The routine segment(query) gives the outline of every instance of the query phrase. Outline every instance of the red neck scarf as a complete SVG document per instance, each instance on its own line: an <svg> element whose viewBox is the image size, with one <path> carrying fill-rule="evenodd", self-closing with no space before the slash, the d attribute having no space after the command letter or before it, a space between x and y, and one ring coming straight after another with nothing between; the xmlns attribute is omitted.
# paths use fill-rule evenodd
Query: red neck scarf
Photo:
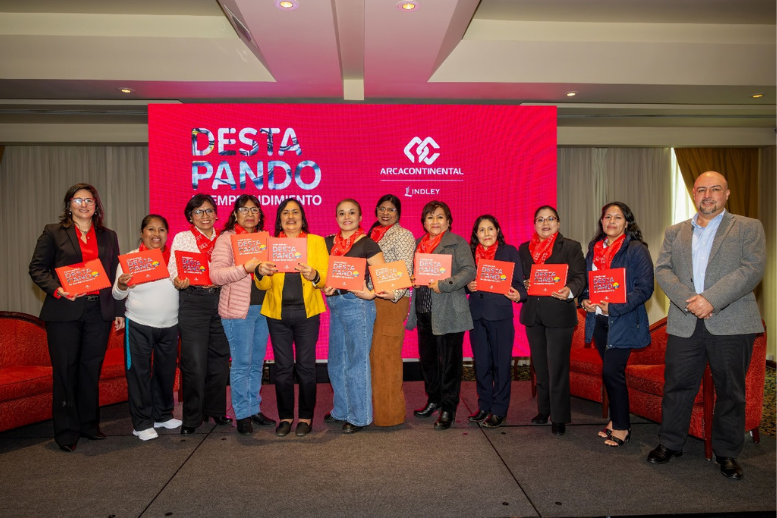
<svg viewBox="0 0 777 518"><path fill-rule="evenodd" d="M365 235L365 231L360 226L352 235L347 238L342 238L342 230L336 236L335 234L333 246L330 252L330 255L337 256L342 256L349 252L356 241L359 237Z"/></svg>
<svg viewBox="0 0 777 518"><path fill-rule="evenodd" d="M379 242L385 235L389 229L393 228L394 225L384 226L379 224L371 230L370 234L370 238L372 238L375 242Z"/></svg>
<svg viewBox="0 0 777 518"><path fill-rule="evenodd" d="M190 229L194 236L196 241L197 247L201 253L203 253L207 256L208 260L210 260L214 246L215 246L216 239L219 235L219 231L214 228L213 230L215 235L212 240L207 237L198 229L193 225L190 228Z"/></svg>
<svg viewBox="0 0 777 518"><path fill-rule="evenodd" d="M417 253L432 253L436 248L439 244L445 232L440 233L436 237L432 238L428 232L423 236L417 247Z"/></svg>
<svg viewBox="0 0 777 518"><path fill-rule="evenodd" d="M625 233L618 238L606 247L604 244L606 239L598 241L594 246L594 251L593 264L597 266L597 270L610 269L612 260L621 247L625 239Z"/></svg>
<svg viewBox="0 0 777 518"><path fill-rule="evenodd" d="M305 238L307 235L307 233L303 231L301 231L297 237L298 238ZM288 237L283 230L278 235L277 237L283 238L287 238Z"/></svg>
<svg viewBox="0 0 777 518"><path fill-rule="evenodd" d="M547 259L552 255L552 250L556 239L558 235L558 231L551 236L543 241L540 240L539 236L535 231L529 243L529 250L535 264L544 264Z"/></svg>
<svg viewBox="0 0 777 518"><path fill-rule="evenodd" d="M495 243L493 246L488 249L484 248L482 244L478 244L475 251L475 256L476 264L478 264L481 259L490 260L494 260L495 254L499 243Z"/></svg>
<svg viewBox="0 0 777 518"><path fill-rule="evenodd" d="M162 249L163 258L165 262L165 264L169 264L170 256L170 250L165 244ZM142 242L141 242L139 247L139 251L146 251L150 249Z"/></svg>

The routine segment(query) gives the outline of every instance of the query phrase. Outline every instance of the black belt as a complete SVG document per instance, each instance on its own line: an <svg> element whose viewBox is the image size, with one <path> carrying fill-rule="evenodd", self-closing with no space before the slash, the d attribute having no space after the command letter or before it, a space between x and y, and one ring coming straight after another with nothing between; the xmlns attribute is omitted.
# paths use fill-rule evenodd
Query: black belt
<svg viewBox="0 0 777 518"><path fill-rule="evenodd" d="M220 287L212 287L194 286L190 286L188 289L195 291L209 293L218 293L220 289Z"/></svg>
<svg viewBox="0 0 777 518"><path fill-rule="evenodd" d="M90 302L91 302L99 301L99 295L85 295L84 297L85 301Z"/></svg>

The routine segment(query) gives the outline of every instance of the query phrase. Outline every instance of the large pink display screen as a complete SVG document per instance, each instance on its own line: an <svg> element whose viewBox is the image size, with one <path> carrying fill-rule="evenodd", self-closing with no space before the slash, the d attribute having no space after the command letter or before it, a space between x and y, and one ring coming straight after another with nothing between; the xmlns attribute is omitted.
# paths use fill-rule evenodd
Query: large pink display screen
<svg viewBox="0 0 777 518"><path fill-rule="evenodd" d="M293 197L303 204L312 234L327 235L338 231L334 207L343 198L356 198L363 208L365 231L374 223L376 201L385 194L394 194L402 200L400 223L419 238L423 232L420 218L423 205L437 199L451 206L453 231L469 241L475 219L482 214L492 214L499 220L508 243L516 246L532 237L534 209L544 204L556 205L556 107L441 105L330 105L192 104L186 105L149 105L149 187L151 212L164 215L170 223L171 235L189 228L182 212L189 198L197 192L210 193L217 201L221 223L226 221L235 198L244 192L258 196L265 214L267 230L273 230L277 206L284 198ZM516 305L514 356L528 356L528 344L517 317L520 306ZM317 353L318 359L327 359L329 318L324 314ZM418 358L416 331L407 331L403 352L404 358ZM465 357L471 357L468 335L465 339Z"/></svg>

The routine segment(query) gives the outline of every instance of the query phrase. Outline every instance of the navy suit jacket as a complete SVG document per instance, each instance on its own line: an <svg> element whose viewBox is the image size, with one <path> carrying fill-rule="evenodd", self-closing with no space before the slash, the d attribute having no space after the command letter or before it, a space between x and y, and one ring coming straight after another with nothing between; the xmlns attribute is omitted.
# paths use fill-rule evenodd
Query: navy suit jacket
<svg viewBox="0 0 777 518"><path fill-rule="evenodd" d="M501 294L480 291L468 292L470 309L473 320L480 319L495 321L513 318L513 302L505 296ZM528 298L523 282L523 270L521 260L518 251L514 246L507 244L499 244L495 254L494 260L499 261L514 262L515 266L511 286L521 294L520 302L524 302Z"/></svg>

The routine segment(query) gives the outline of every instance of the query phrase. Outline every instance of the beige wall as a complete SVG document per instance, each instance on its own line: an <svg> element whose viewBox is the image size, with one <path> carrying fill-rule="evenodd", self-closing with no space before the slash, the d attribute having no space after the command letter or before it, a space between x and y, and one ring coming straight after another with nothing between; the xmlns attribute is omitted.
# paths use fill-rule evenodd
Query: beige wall
<svg viewBox="0 0 777 518"><path fill-rule="evenodd" d="M761 148L759 175L759 218L764 226L767 242L767 268L761 284L756 292L762 317L766 321L767 331L767 359L774 361L777 356L777 209L777 151L775 146Z"/></svg>

